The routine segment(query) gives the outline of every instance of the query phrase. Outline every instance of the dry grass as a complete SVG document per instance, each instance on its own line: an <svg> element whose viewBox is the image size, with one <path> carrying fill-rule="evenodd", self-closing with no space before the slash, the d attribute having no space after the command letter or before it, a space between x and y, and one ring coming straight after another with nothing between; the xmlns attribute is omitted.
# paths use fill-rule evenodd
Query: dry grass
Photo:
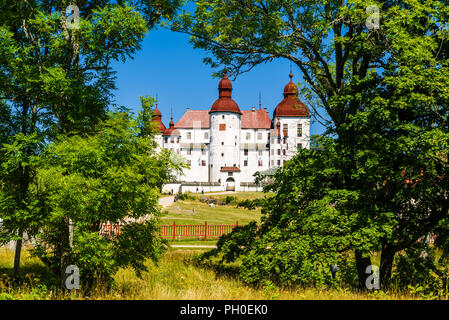
<svg viewBox="0 0 449 320"><path fill-rule="evenodd" d="M245 285L239 281L238 277L226 274L219 275L212 270L198 267L191 263L190 258L202 251L196 250L170 250L157 267L150 264L148 273L144 275L143 279L139 279L134 276L132 270L122 270L116 275L117 292L120 296L129 299L172 300L180 299L193 300L267 300L271 299L292 300L356 300L379 299L411 299L404 294L386 293L368 294L344 290L305 288L288 289L270 288L253 288Z"/></svg>
<svg viewBox="0 0 449 320"><path fill-rule="evenodd" d="M198 250L173 250L168 251L157 267L150 260L147 264L149 271L143 274L143 278L139 279L131 269L121 269L115 277L116 283L113 289L108 292L99 289L88 296L84 296L80 293L65 293L51 288L48 283L50 276L41 262L34 258L31 258L25 250L22 259L22 281L20 286L13 286L10 277L12 271L13 251L6 249L0 249L0 299L50 299L54 300L67 299L83 299L134 300L138 299L145 300L223 300L267 300L271 299L292 300L355 300L378 299L412 299L409 295L398 293L363 293L345 290L310 288L281 289L277 288L255 288L249 287L240 282L238 278L229 273L218 274L213 270L200 267L192 263L192 257L204 251Z"/></svg>

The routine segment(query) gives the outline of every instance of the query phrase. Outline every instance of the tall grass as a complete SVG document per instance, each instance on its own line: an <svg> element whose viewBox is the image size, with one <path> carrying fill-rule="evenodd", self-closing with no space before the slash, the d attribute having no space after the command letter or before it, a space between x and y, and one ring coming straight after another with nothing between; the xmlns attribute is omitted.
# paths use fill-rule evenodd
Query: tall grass
<svg viewBox="0 0 449 320"><path fill-rule="evenodd" d="M307 299L342 300L349 299L353 300L374 299L412 299L410 295L402 293L388 293L380 292L374 293L358 292L345 289L296 288L282 289L275 287L248 287L241 282L238 277L230 272L217 272L211 269L201 267L193 263L193 257L204 251L198 250L169 250L157 266L150 261L147 262L148 272L143 274L143 278L139 279L134 273L132 269L122 269L116 274L114 287L108 291L98 288L93 292L86 294L82 292L69 292L58 289L51 274L40 261L30 256L25 249L22 259L21 274L20 280L15 282L11 279L13 255L13 250L0 248L0 299L105 299L112 300L116 299L173 300L183 299L190 300L228 299L233 300L258 300L277 299L290 300Z"/></svg>

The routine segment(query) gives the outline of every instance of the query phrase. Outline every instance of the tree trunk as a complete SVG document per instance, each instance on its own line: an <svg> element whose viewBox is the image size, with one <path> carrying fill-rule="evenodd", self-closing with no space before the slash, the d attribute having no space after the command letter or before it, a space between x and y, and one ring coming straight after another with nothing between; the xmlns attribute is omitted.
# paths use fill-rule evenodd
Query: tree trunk
<svg viewBox="0 0 449 320"><path fill-rule="evenodd" d="M388 246L384 246L381 253L380 272L380 284L382 289L388 288L390 284L392 268L393 263L395 254L396 253L393 249Z"/></svg>
<svg viewBox="0 0 449 320"><path fill-rule="evenodd" d="M20 265L21 252L23 239L23 232L19 232L19 234L21 237L22 238L16 241L15 252L14 264L13 275L15 277L17 276L19 271Z"/></svg>
<svg viewBox="0 0 449 320"><path fill-rule="evenodd" d="M355 254L356 266L358 277L359 282L358 285L359 289L363 290L366 289L365 281L369 275L367 274L366 273L366 268L371 265L371 260L369 256L365 257L363 256L361 251L357 250L355 250Z"/></svg>

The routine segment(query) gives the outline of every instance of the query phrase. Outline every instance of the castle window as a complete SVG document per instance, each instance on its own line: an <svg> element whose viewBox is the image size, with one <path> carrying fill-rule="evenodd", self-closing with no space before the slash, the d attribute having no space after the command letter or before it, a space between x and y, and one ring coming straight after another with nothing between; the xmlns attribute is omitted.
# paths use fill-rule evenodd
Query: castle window
<svg viewBox="0 0 449 320"><path fill-rule="evenodd" d="M271 155L274 155L274 149L271 149Z"/></svg>
<svg viewBox="0 0 449 320"><path fill-rule="evenodd" d="M251 134L252 133L248 132L246 134L246 140L250 140L251 138Z"/></svg>
<svg viewBox="0 0 449 320"><path fill-rule="evenodd" d="M224 142L221 142L221 145L224 146Z"/></svg>
<svg viewBox="0 0 449 320"><path fill-rule="evenodd" d="M284 148L283 150L283 154L285 157L286 153L286 150Z"/></svg>
<svg viewBox="0 0 449 320"><path fill-rule="evenodd" d="M248 166L248 160L244 160L244 165L245 167Z"/></svg>
<svg viewBox="0 0 449 320"><path fill-rule="evenodd" d="M177 143L180 143L180 138L178 136L177 141Z"/></svg>
<svg viewBox="0 0 449 320"><path fill-rule="evenodd" d="M173 136L170 140L170 144L171 142L173 145L174 141L174 139Z"/></svg>
<svg viewBox="0 0 449 320"><path fill-rule="evenodd" d="M279 136L277 139L277 143L280 144L281 143L281 139Z"/></svg>
<svg viewBox="0 0 449 320"><path fill-rule="evenodd" d="M297 137L302 137L302 124L298 124L297 127Z"/></svg>
<svg viewBox="0 0 449 320"><path fill-rule="evenodd" d="M277 166L280 166L280 160L277 160Z"/></svg>
<svg viewBox="0 0 449 320"><path fill-rule="evenodd" d="M263 161L261 160L258 161L258 166L261 167L263 166Z"/></svg>
<svg viewBox="0 0 449 320"><path fill-rule="evenodd" d="M281 154L281 150L279 149L277 149L277 155L280 155Z"/></svg>
<svg viewBox="0 0 449 320"><path fill-rule="evenodd" d="M222 119L225 119L225 117L226 116L222 115Z"/></svg>
<svg viewBox="0 0 449 320"><path fill-rule="evenodd" d="M233 172L228 172L228 176L233 176Z"/></svg>
<svg viewBox="0 0 449 320"><path fill-rule="evenodd" d="M224 124L219 124L219 130L221 131L225 131L226 129L226 124L222 123Z"/></svg>
<svg viewBox="0 0 449 320"><path fill-rule="evenodd" d="M258 133L258 140L262 140L262 133Z"/></svg>
<svg viewBox="0 0 449 320"><path fill-rule="evenodd" d="M224 153L221 153L221 157L224 157Z"/></svg>
<svg viewBox="0 0 449 320"><path fill-rule="evenodd" d="M302 149L302 143L298 143L297 146L298 151L300 149Z"/></svg>
<svg viewBox="0 0 449 320"><path fill-rule="evenodd" d="M164 139L165 144L166 143L168 143L168 138L166 136Z"/></svg>
<svg viewBox="0 0 449 320"><path fill-rule="evenodd" d="M191 139L191 132L187 132L187 139Z"/></svg>
<svg viewBox="0 0 449 320"><path fill-rule="evenodd" d="M247 156L248 156L248 149L244 149L244 155Z"/></svg>
<svg viewBox="0 0 449 320"><path fill-rule="evenodd" d="M271 166L274 166L274 160L271 160Z"/></svg>
<svg viewBox="0 0 449 320"><path fill-rule="evenodd" d="M202 166L206 166L206 161L204 160L202 160L201 164L202 162Z"/></svg>
<svg viewBox="0 0 449 320"><path fill-rule="evenodd" d="M288 133L288 124L283 124L283 130L285 134L286 130Z"/></svg>

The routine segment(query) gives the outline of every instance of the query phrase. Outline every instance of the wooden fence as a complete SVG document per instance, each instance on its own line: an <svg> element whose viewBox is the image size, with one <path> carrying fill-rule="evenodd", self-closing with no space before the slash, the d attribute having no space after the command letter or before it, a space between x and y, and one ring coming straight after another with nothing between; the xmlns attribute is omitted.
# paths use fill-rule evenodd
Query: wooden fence
<svg viewBox="0 0 449 320"><path fill-rule="evenodd" d="M183 225L174 223L169 225L161 225L158 236L167 239L171 239L172 241L186 239L197 239L206 241L208 239L216 239L223 235L231 232L234 228L239 226L238 221L234 224L208 224L207 221L203 224L199 225ZM106 223L100 226L100 234L112 238L121 232L120 231L121 225Z"/></svg>

